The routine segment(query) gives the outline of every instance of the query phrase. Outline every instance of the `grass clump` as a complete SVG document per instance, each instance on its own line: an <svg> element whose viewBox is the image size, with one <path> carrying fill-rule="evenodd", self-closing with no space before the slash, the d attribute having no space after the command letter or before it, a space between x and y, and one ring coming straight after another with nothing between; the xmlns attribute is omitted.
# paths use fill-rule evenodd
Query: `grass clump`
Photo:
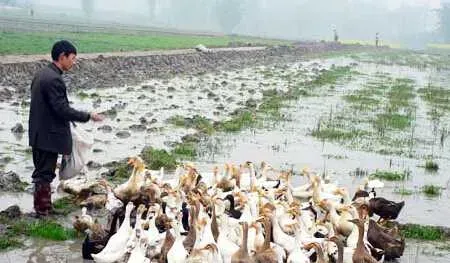
<svg viewBox="0 0 450 263"><path fill-rule="evenodd" d="M4 236L0 237L0 251L3 250L5 250L11 248L15 248L20 247L23 245L22 242L21 242L15 238L8 235L2 235Z"/></svg>
<svg viewBox="0 0 450 263"><path fill-rule="evenodd" d="M42 220L19 218L10 219L6 217L1 217L0 222L8 227L6 231L1 242L4 248L8 248L6 246L19 245L17 239L12 238L22 235L30 237L41 238L43 239L60 241L69 240L76 238L77 234L75 230L64 227L55 221L46 219Z"/></svg>
<svg viewBox="0 0 450 263"><path fill-rule="evenodd" d="M431 241L444 239L445 236L443 231L437 227L431 226L424 226L416 224L407 224L402 226L401 227L401 233L402 233L404 237L414 239L427 240Z"/></svg>
<svg viewBox="0 0 450 263"><path fill-rule="evenodd" d="M382 180L391 181L402 181L406 179L408 177L406 172L388 171L377 170L376 172L370 175L370 178L374 179L374 178Z"/></svg>
<svg viewBox="0 0 450 263"><path fill-rule="evenodd" d="M320 139L324 139L328 140L337 141L349 140L368 134L364 131L360 130L350 130L350 131L334 128L323 128L321 129L317 129L312 132L312 136L316 137Z"/></svg>
<svg viewBox="0 0 450 263"><path fill-rule="evenodd" d="M77 93L77 97L78 97L82 100L90 97L89 94L83 91L81 91Z"/></svg>
<svg viewBox="0 0 450 263"><path fill-rule="evenodd" d="M441 187L433 185L425 185L422 190L425 195L430 196L436 196L440 195L441 191Z"/></svg>
<svg viewBox="0 0 450 263"><path fill-rule="evenodd" d="M183 159L187 159L191 160L195 158L197 155L197 147L195 143L191 142L184 142L182 143L178 143L171 152L177 157Z"/></svg>
<svg viewBox="0 0 450 263"><path fill-rule="evenodd" d="M348 66L339 66L337 67L333 65L330 70L324 70L313 80L312 80L310 84L314 86L321 86L329 84L334 84L341 78L351 73L351 68Z"/></svg>
<svg viewBox="0 0 450 263"><path fill-rule="evenodd" d="M48 220L42 221L37 221L26 226L25 229L24 234L28 236L33 237L41 238L51 240L61 241L73 239L77 237L76 231L73 229L68 229L55 222Z"/></svg>
<svg viewBox="0 0 450 263"><path fill-rule="evenodd" d="M414 192L412 190L404 188L403 186L402 188L396 189L394 192L394 193L404 196L412 195Z"/></svg>
<svg viewBox="0 0 450 263"><path fill-rule="evenodd" d="M380 103L379 100L370 97L362 94L350 94L352 95L348 95L344 96L344 100L350 103L357 105L363 106L363 105L367 107L372 106L378 105Z"/></svg>
<svg viewBox="0 0 450 263"><path fill-rule="evenodd" d="M411 117L396 113L381 113L383 114L378 114L374 122L375 127L385 128L387 127L395 129L402 130L410 126L411 124Z"/></svg>
<svg viewBox="0 0 450 263"><path fill-rule="evenodd" d="M148 168L152 170L157 170L163 167L168 170L172 170L176 169L177 161L175 157L172 153L170 153L163 149L157 149L150 147L145 147L141 153L141 157L145 162Z"/></svg>
<svg viewBox="0 0 450 263"><path fill-rule="evenodd" d="M229 120L216 123L216 129L220 131L229 132L236 132L253 125L256 123L256 119L253 113L249 111L242 111L233 116L232 119Z"/></svg>
<svg viewBox="0 0 450 263"><path fill-rule="evenodd" d="M435 162L432 160L426 160L425 165L425 169L429 171L437 171L439 169L439 165Z"/></svg>
<svg viewBox="0 0 450 263"><path fill-rule="evenodd" d="M194 117L190 118L186 118L182 116L178 115L168 118L168 122L176 126L188 128L194 128L198 130L203 133L210 135L214 133L216 131L215 130L211 121L206 118L202 116L196 115Z"/></svg>
<svg viewBox="0 0 450 263"><path fill-rule="evenodd" d="M116 167L114 172L113 175L114 178L127 178L129 177L132 170L132 167L125 162L122 162Z"/></svg>
<svg viewBox="0 0 450 263"><path fill-rule="evenodd" d="M60 213L64 215L67 215L72 212L78 210L79 207L74 203L73 198L72 196L68 196L58 199L54 202L53 203L53 208L55 211Z"/></svg>

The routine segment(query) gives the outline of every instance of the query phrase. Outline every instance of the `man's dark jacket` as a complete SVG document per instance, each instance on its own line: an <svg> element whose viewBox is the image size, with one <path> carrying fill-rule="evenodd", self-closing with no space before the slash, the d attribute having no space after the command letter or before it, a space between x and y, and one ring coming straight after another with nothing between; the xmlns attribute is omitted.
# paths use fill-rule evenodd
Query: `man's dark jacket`
<svg viewBox="0 0 450 263"><path fill-rule="evenodd" d="M76 110L70 107L67 95L66 86L62 78L62 72L57 66L52 63L36 74L31 85L31 100L29 120L29 144L31 147L55 153L68 154L72 153L72 140L70 126L70 121L85 122L89 121L90 117L88 113Z"/></svg>

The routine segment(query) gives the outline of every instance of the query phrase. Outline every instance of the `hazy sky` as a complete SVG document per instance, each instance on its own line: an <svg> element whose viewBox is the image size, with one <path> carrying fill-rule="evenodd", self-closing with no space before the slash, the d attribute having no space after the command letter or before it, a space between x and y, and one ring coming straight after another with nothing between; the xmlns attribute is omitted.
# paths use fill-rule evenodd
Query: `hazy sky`
<svg viewBox="0 0 450 263"><path fill-rule="evenodd" d="M423 42L436 37L434 33L439 26L438 13L432 10L440 7L441 3L450 2L450 0L237 0L241 4L242 17L237 18L230 14L237 14L233 11L222 10L229 8L217 4L219 0L155 0L155 7L152 13L150 9L149 0L91 0L95 3L92 19L129 24L147 25L164 28L172 28L205 32L215 32L232 33L265 37L297 39L332 39L332 28L336 26L342 39L353 39L372 40L376 32L381 32L382 37L386 40L413 42ZM42 13L54 12L56 14L73 15L79 19L86 19L82 7L82 0L16 0L20 1L31 1L40 6ZM229 26L223 24L236 22L232 29L228 31ZM61 7L52 9L50 6Z"/></svg>
<svg viewBox="0 0 450 263"><path fill-rule="evenodd" d="M127 1L121 0L95 0L95 6L105 10L115 10L134 11L139 10L144 6L145 8L147 1L145 0L131 0ZM347 0L350 2L355 2L359 1L366 2L374 2L383 3L390 9L395 9L400 7L403 5L421 5L426 6L432 8L439 8L441 0ZM27 0L37 3L45 5L55 5L60 6L77 8L77 7L81 8L81 0L62 1L58 0ZM265 1L269 2L272 1L278 1L276 0L261 0L262 2Z"/></svg>

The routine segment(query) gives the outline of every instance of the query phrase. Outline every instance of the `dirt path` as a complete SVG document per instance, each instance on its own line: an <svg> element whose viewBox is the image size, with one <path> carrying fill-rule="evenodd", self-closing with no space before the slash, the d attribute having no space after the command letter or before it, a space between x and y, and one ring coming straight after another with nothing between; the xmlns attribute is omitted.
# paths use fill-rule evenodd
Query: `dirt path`
<svg viewBox="0 0 450 263"><path fill-rule="evenodd" d="M88 53L79 54L77 57L80 59L91 59L96 58L101 55L105 57L136 57L158 55L170 55L187 54L199 52L194 49L175 49L173 50L163 50L141 51L115 52ZM50 60L50 54L38 54L36 55L8 55L0 56L0 64L23 63L34 62L42 60ZM266 48L261 46L259 47L247 47L225 48L215 48L211 49L210 48L211 52L230 51L251 51L262 50Z"/></svg>

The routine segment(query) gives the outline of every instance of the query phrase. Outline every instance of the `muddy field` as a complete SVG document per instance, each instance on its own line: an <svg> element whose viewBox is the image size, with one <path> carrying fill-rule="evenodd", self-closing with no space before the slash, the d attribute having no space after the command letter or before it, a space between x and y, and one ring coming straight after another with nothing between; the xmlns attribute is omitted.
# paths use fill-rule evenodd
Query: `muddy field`
<svg viewBox="0 0 450 263"><path fill-rule="evenodd" d="M197 136L200 127L175 120L202 116L211 123L231 120L237 110L258 108L254 117L257 121L242 131L220 130L200 138L192 158L201 170L211 170L214 165L229 162L242 163L248 160L258 163L265 161L278 168L293 168L296 172L306 166L323 173L333 181L353 191L362 183L362 176L370 174L385 179L386 186L378 191L379 195L396 201L405 200L406 204L399 218L399 222L450 227L448 219L450 215L448 186L450 149L447 140L450 108L446 104L450 98L448 64L438 56L405 52L400 57L393 52L351 52L326 58L300 58L300 51L291 53L281 48L274 51L262 50L255 51L207 54L191 54L178 58L174 55L136 58L99 58L81 61L79 67L67 78L72 88L70 98L79 109L103 111L109 115L104 123L81 125L96 137L88 177L92 181L108 170L103 164L137 154L146 146L171 150L187 135ZM22 181L29 182L32 169L31 155L27 145L28 98L25 90L30 74L45 62L0 65L1 80L3 99L0 105L0 165L3 171L15 171ZM80 241L52 242L32 239L25 242L25 247L0 253L0 262L80 262ZM449 244L408 240L406 253L399 262L450 262ZM13 204L18 204L24 212L32 210L32 196L26 191L17 192L1 191L0 211ZM17 123L22 123L25 133L14 133L10 130ZM62 221L70 226L70 215ZM304 178L296 177L296 184L303 182ZM135 69L125 70L131 63Z"/></svg>

